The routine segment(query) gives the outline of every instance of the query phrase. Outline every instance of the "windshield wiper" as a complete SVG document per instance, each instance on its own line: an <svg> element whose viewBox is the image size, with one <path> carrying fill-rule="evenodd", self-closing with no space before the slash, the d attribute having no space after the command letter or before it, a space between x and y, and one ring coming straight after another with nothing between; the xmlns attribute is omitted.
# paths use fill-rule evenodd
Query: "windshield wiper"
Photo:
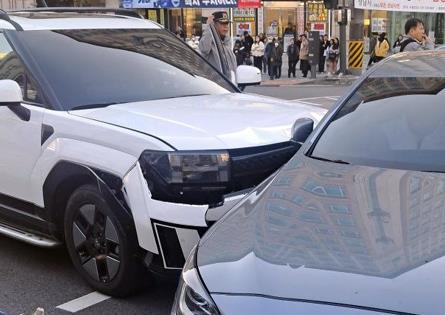
<svg viewBox="0 0 445 315"><path fill-rule="evenodd" d="M69 110L79 110L86 109L99 108L103 108L111 105L120 104L116 102L110 102L108 103L103 103L91 104L79 105L72 108Z"/></svg>
<svg viewBox="0 0 445 315"><path fill-rule="evenodd" d="M342 160L336 159L338 160L334 160L326 158L313 156L310 156L311 158L323 161L335 163L340 164L344 164L348 165L351 163Z"/></svg>

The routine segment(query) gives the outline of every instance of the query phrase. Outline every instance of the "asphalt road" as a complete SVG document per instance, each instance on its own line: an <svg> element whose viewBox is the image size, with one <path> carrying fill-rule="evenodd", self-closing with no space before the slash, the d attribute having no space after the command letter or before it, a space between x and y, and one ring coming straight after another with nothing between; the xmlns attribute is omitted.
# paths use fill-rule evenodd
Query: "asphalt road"
<svg viewBox="0 0 445 315"><path fill-rule="evenodd" d="M72 309L73 305L80 307L93 304L75 313L80 315L95 314L139 314L162 315L169 314L176 287L174 283L163 281L158 281L150 286L143 292L137 296L123 300L115 299L102 296L95 293L80 279L72 267L67 253L64 248L52 249L41 249L0 236L0 312L13 315L24 314L32 314L39 306L45 310L45 314L69 314L71 313L56 307L66 305L65 309ZM302 102L328 108L334 103L336 99L346 91L347 86L290 86L285 87L249 87L246 92L276 97L288 100L302 99ZM71 302L79 298L81 300Z"/></svg>
<svg viewBox="0 0 445 315"><path fill-rule="evenodd" d="M328 85L297 85L293 86L255 86L247 87L245 91L247 93L259 94L288 100L301 100L310 104L327 108L329 108L337 98L345 93L349 88L349 86L341 85L330 86Z"/></svg>

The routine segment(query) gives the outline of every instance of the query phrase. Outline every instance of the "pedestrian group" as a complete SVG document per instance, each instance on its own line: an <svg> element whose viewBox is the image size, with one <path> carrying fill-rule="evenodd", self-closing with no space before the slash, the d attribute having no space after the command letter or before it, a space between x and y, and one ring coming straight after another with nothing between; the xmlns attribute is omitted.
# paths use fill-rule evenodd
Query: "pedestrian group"
<svg viewBox="0 0 445 315"><path fill-rule="evenodd" d="M256 66L262 73L268 74L271 80L281 78L282 72L283 54L286 53L288 61L288 78L297 76L296 71L298 63L303 78L307 77L308 73L312 69L309 60L309 43L307 33L301 34L297 39L295 28L290 25L285 31L284 36L293 34L284 51L284 38L268 37L263 33L253 37L246 31L236 40L232 52L230 46L230 40L227 35L229 20L226 12L221 11L213 13L207 22L213 24L220 38L222 45L225 65L221 65L218 50L209 31L205 30L199 42L199 50L204 57L215 66L221 68L227 68L229 72L235 72L237 67L244 64ZM429 50L434 49L434 43L425 33L424 23L416 18L409 18L405 24L405 35L400 35L391 47L384 31L371 39L370 44L371 55L368 66L381 61L391 53L397 53L407 51ZM318 72L323 73L327 70L327 76L338 73L338 63L340 55L340 43L338 38L330 38L325 35L320 37ZM182 30L177 30L177 37L182 37Z"/></svg>

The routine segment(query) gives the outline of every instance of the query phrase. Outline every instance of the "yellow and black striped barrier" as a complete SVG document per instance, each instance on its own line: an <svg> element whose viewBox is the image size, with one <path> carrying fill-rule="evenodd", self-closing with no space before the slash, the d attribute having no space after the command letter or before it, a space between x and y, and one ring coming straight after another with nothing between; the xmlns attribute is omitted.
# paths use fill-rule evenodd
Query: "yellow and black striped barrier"
<svg viewBox="0 0 445 315"><path fill-rule="evenodd" d="M349 44L349 53L348 64L348 68L353 69L362 69L363 65L363 57L364 45L363 41L350 41Z"/></svg>

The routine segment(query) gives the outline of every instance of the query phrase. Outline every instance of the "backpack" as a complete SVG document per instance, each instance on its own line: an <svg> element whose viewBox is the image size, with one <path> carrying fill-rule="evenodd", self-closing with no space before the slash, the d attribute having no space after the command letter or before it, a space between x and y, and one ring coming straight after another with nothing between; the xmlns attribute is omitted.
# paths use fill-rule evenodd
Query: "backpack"
<svg viewBox="0 0 445 315"><path fill-rule="evenodd" d="M411 38L407 38L409 39L402 41L400 45L400 49L399 52L403 52L406 46L411 43L414 42L415 42L417 41Z"/></svg>

